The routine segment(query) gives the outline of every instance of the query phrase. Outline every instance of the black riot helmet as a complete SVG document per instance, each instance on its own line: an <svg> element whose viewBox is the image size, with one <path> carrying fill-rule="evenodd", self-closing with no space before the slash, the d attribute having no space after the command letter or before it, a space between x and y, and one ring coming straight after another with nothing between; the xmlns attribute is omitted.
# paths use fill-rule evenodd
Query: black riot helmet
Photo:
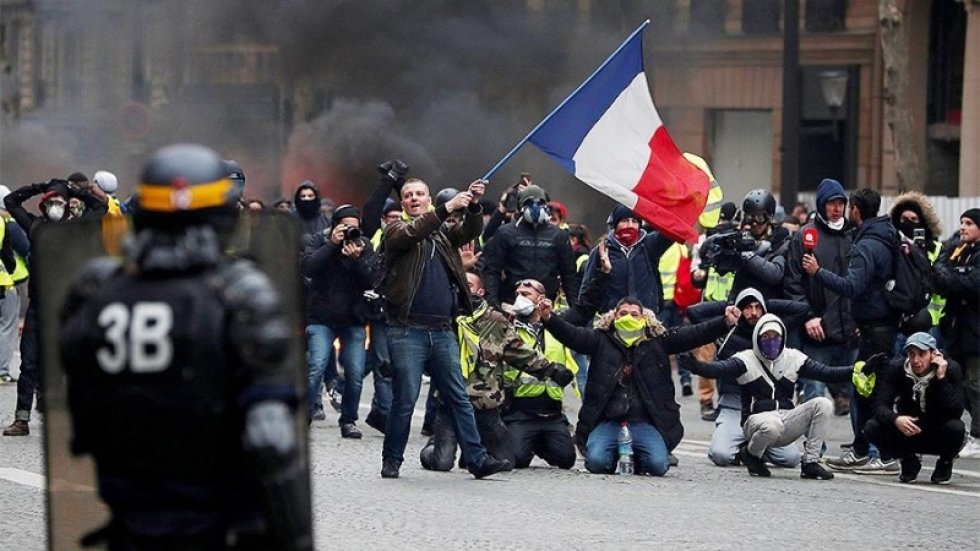
<svg viewBox="0 0 980 551"><path fill-rule="evenodd" d="M155 152L144 166L137 192L136 208L133 214L133 223L137 231L147 228L167 232L178 232L189 226L208 225L220 231L231 231L237 221L237 203L239 196L237 189L228 176L225 164L216 152L204 146L193 144L175 144L163 148Z"/></svg>
<svg viewBox="0 0 980 551"><path fill-rule="evenodd" d="M434 199L434 204L435 208L442 206L458 194L461 192L457 189L452 187L446 187L437 193Z"/></svg>
<svg viewBox="0 0 980 551"><path fill-rule="evenodd" d="M747 193L743 201L742 208L743 216L747 217L755 215L765 215L770 221L775 214L776 206L776 202L774 197L769 191L762 189L756 189Z"/></svg>

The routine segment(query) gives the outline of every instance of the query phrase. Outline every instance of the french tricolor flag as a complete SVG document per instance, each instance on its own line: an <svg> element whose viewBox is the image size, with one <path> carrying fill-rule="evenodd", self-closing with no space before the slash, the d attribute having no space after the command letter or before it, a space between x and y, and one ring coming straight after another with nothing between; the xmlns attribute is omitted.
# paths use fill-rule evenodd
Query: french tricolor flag
<svg viewBox="0 0 980 551"><path fill-rule="evenodd" d="M648 223L676 241L693 241L698 238L693 226L707 203L710 181L705 173L685 159L669 135L652 101L643 65L642 40L644 24L584 83L529 135L529 140L583 182L620 203L632 209Z"/></svg>

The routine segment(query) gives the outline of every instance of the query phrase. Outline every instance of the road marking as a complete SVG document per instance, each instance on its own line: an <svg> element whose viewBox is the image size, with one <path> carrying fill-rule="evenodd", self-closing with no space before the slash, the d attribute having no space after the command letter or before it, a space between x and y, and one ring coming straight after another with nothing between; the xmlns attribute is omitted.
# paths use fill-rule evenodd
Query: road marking
<svg viewBox="0 0 980 551"><path fill-rule="evenodd" d="M835 476L849 480L856 480L873 484L898 488L917 490L929 492L940 493L965 496L975 498L980 498L980 493L957 490L930 484L926 485L919 483L909 484L891 480L884 480L872 477L876 475L860 475L847 473L835 472Z"/></svg>
<svg viewBox="0 0 980 551"><path fill-rule="evenodd" d="M45 476L28 471L14 468L0 468L0 478L23 485L37 488L43 490L46 488Z"/></svg>

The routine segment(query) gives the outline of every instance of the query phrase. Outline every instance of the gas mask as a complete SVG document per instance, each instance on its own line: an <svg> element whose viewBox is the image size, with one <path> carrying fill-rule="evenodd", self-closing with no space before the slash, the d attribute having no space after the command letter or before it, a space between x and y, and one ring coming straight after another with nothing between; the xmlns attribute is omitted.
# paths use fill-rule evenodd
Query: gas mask
<svg viewBox="0 0 980 551"><path fill-rule="evenodd" d="M529 299L519 294L515 299L515 300L512 306L512 310L516 316L526 317L530 316L535 310L535 304Z"/></svg>
<svg viewBox="0 0 980 551"><path fill-rule="evenodd" d="M522 215L525 221L533 225L539 225L550 222L550 214L545 206L543 202L533 201L523 207Z"/></svg>
<svg viewBox="0 0 980 551"><path fill-rule="evenodd" d="M772 336L768 337L764 336L759 338L759 347L760 351L765 358L771 361L775 361L779 356L783 348L783 338L780 336Z"/></svg>
<svg viewBox="0 0 980 551"><path fill-rule="evenodd" d="M65 213L65 204L61 202L54 202L48 204L45 210L45 215L48 220L55 221L60 221L64 217Z"/></svg>

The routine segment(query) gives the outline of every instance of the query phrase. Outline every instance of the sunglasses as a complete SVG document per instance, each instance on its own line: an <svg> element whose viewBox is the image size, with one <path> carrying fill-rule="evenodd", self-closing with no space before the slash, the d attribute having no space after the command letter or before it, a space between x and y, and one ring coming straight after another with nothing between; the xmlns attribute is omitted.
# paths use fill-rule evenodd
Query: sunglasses
<svg viewBox="0 0 980 551"><path fill-rule="evenodd" d="M543 284L535 280L526 279L517 282L516 285L517 288L525 287L529 287L542 294L545 294L545 290Z"/></svg>
<svg viewBox="0 0 980 551"><path fill-rule="evenodd" d="M762 214L756 214L752 215L746 215L743 222L759 225L766 224L769 220L768 215Z"/></svg>

